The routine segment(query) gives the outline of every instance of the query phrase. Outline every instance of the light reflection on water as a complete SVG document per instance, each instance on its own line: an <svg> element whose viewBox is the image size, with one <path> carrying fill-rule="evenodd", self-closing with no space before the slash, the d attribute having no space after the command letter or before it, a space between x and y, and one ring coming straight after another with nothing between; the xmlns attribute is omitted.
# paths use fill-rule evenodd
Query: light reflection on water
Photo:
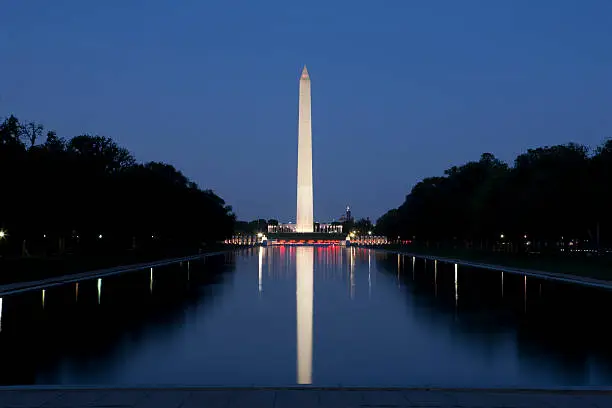
<svg viewBox="0 0 612 408"><path fill-rule="evenodd" d="M314 247L298 247L296 250L296 278L297 340L297 383L303 385L312 384L312 360L313 338L313 302L314 280L313 274L314 266Z"/></svg>
<svg viewBox="0 0 612 408"><path fill-rule="evenodd" d="M434 262L434 294L437 299L437 278L438 266L438 262L436 259ZM414 257L413 258L414 260Z"/></svg>
<svg viewBox="0 0 612 408"><path fill-rule="evenodd" d="M46 289L39 291L0 298L0 362L11 369L0 372L1 384L93 384L116 385L166 384L189 385L265 385L456 386L540 386L603 385L612 383L612 353L608 350L612 337L601 322L601 313L612 306L612 298L608 292L552 283L524 276L481 270L435 261L432 266L413 257L409 266L403 256L356 248L320 247L259 248L220 257L158 268Z"/></svg>
<svg viewBox="0 0 612 408"><path fill-rule="evenodd" d="M458 264L455 263L454 266L454 278L455 298L455 307L457 307L458 303Z"/></svg>

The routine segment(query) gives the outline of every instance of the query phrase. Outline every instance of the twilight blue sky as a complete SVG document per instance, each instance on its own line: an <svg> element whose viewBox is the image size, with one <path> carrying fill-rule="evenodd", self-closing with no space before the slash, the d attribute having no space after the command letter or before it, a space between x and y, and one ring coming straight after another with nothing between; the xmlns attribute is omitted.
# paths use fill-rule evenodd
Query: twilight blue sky
<svg viewBox="0 0 612 408"><path fill-rule="evenodd" d="M446 167L478 158L486 150L507 161L529 148L572 141L594 146L612 135L612 1L606 0L342 0L274 1L258 0L3 0L0 5L0 117L13 113L23 120L37 120L66 138L85 133L108 135L130 150L141 161L157 160L171 163L203 187L212 188L232 205L241 219L276 217L286 222L295 218L298 80L302 64L307 63L312 80L315 210L317 220L339 218L346 204L352 204L354 215L376 218L389 208L398 206L414 184L423 177L441 174Z"/></svg>

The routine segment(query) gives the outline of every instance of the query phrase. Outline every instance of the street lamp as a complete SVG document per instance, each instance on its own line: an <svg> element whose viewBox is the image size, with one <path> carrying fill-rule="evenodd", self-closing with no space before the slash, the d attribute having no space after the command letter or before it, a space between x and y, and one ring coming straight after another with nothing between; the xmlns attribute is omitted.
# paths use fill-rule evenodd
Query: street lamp
<svg viewBox="0 0 612 408"><path fill-rule="evenodd" d="M0 239L1 239L5 238L7 234L6 233L4 230L0 230Z"/></svg>
<svg viewBox="0 0 612 408"><path fill-rule="evenodd" d="M368 231L368 235L372 235L372 231Z"/></svg>
<svg viewBox="0 0 612 408"><path fill-rule="evenodd" d="M502 234L504 233L500 234L500 238L503 239L504 238L504 234Z"/></svg>

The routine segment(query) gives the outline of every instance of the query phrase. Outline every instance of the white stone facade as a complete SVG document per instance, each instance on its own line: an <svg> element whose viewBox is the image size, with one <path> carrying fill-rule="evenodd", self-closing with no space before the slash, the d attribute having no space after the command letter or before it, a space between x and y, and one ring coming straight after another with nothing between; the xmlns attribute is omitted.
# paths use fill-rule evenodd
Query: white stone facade
<svg viewBox="0 0 612 408"><path fill-rule="evenodd" d="M308 72L305 65L300 78L299 89L299 107L298 130L298 159L297 182L297 203L296 226L295 232L314 232L313 199L312 154L311 100L311 83Z"/></svg>

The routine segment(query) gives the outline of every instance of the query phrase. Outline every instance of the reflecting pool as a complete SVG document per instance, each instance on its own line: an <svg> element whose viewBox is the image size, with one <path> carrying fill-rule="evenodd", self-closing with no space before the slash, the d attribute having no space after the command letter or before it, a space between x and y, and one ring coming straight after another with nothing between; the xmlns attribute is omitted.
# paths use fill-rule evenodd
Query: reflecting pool
<svg viewBox="0 0 612 408"><path fill-rule="evenodd" d="M75 283L0 298L0 382L4 384L40 384L281 386L304 385L327 386L525 386L612 385L612 341L605 319L612 304L611 292L484 270L365 249L330 247L263 247L110 277Z"/></svg>

